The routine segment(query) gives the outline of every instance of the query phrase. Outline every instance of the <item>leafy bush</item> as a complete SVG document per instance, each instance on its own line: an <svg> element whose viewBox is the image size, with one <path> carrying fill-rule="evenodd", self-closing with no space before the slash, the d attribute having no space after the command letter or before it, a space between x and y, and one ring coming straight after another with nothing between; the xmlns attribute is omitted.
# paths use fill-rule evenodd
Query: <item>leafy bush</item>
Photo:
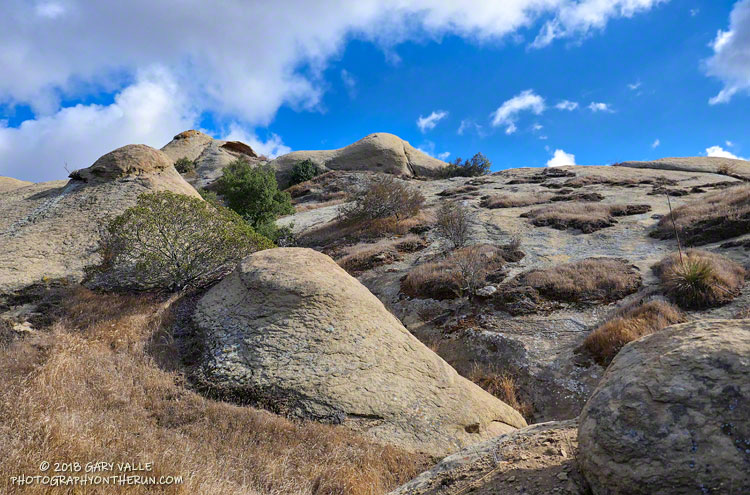
<svg viewBox="0 0 750 495"><path fill-rule="evenodd" d="M182 157L175 162L175 167L177 171L181 174L192 172L195 170L195 161L191 160L186 157Z"/></svg>
<svg viewBox="0 0 750 495"><path fill-rule="evenodd" d="M290 186L292 186L310 180L320 174L320 171L316 164L309 159L297 163L292 167L290 179Z"/></svg>
<svg viewBox="0 0 750 495"><path fill-rule="evenodd" d="M340 215L344 220L357 222L388 218L402 219L415 216L419 213L425 201L424 197L420 192L397 180L391 175L378 175L368 179L363 189L352 195L352 201L341 206L339 210Z"/></svg>
<svg viewBox="0 0 750 495"><path fill-rule="evenodd" d="M624 345L645 336L656 332L670 325L685 321L684 315L672 305L663 301L656 300L633 306L627 307L617 313L614 317L598 327L584 339L583 346L601 366L607 366Z"/></svg>
<svg viewBox="0 0 750 495"><path fill-rule="evenodd" d="M140 195L136 204L111 221L102 236L99 250L104 262L94 271L101 282L131 289L175 291L208 285L232 270L237 262L252 252L273 247L272 242L255 232L249 224L233 211L195 198L165 191Z"/></svg>
<svg viewBox="0 0 750 495"><path fill-rule="evenodd" d="M278 237L279 233L275 223L276 218L282 215L294 213L294 208L289 194L279 190L274 170L267 166L253 167L247 160L239 159L231 163L223 170L223 174L217 181L217 192L222 195L228 207L243 217L259 233L274 240Z"/></svg>
<svg viewBox="0 0 750 495"><path fill-rule="evenodd" d="M489 174L491 166L489 159L481 153L477 153L470 160L462 160L459 156L445 168L444 175L447 177L476 177Z"/></svg>
<svg viewBox="0 0 750 495"><path fill-rule="evenodd" d="M687 250L681 257L679 253L674 253L668 256L652 268L659 278L665 293L681 307L685 309L701 309L726 304L739 294L739 290L744 284L746 272L743 267L731 260L719 254L698 250Z"/></svg>
<svg viewBox="0 0 750 495"><path fill-rule="evenodd" d="M436 231L439 236L448 241L453 249L460 248L466 245L470 238L471 216L467 207L461 203L457 202L444 202L438 210L436 216Z"/></svg>
<svg viewBox="0 0 750 495"><path fill-rule="evenodd" d="M210 203L222 204L219 196L215 191L202 188L200 188L196 190L204 200Z"/></svg>

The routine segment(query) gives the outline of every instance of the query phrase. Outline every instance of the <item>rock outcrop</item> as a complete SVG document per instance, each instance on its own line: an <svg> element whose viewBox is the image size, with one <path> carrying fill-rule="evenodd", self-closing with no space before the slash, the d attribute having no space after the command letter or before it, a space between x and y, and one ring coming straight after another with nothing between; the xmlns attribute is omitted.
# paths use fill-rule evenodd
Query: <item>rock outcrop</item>
<svg viewBox="0 0 750 495"><path fill-rule="evenodd" d="M301 248L278 248L255 253L244 260L233 273L209 291L198 303L192 319L205 339L206 352L202 379L216 392L261 405L289 415L348 425L381 441L441 457L462 447L527 425L520 414L463 377L409 333L375 296L324 254Z"/></svg>
<svg viewBox="0 0 750 495"><path fill-rule="evenodd" d="M374 133L346 147L334 150L297 151L281 156L270 162L277 172L277 179L281 187L288 186L292 167L297 163L309 159L323 170L338 170L383 172L406 177L436 177L447 164L418 150L397 136L387 133Z"/></svg>
<svg viewBox="0 0 750 495"><path fill-rule="evenodd" d="M5 191L0 198L0 293L13 291L44 280L61 278L80 279L86 266L96 262L97 256L94 252L101 227L109 217L117 215L135 203L139 194L164 190L199 197L198 193L177 173L168 157L159 151L144 145L129 145L113 151L99 158L91 167L73 172L70 181L58 181L27 185Z"/></svg>
<svg viewBox="0 0 750 495"><path fill-rule="evenodd" d="M188 130L177 135L166 145L161 149L170 159L173 164L181 158L186 158L195 162L195 171L184 175L185 179L197 188L204 187L210 184L221 176L223 168L240 157L253 164L258 164L263 161L247 144L237 141L231 141L217 140L206 134L196 130Z"/></svg>
<svg viewBox="0 0 750 495"><path fill-rule="evenodd" d="M646 168L664 170L707 173L718 173L746 178L750 179L750 162L744 160L719 157L702 157L684 157L664 158L651 161L628 161L616 164L618 166L637 168Z"/></svg>
<svg viewBox="0 0 750 495"><path fill-rule="evenodd" d="M750 493L750 320L704 320L673 326L627 345L614 359L591 398L582 411L578 436L581 468L596 495L609 494Z"/></svg>

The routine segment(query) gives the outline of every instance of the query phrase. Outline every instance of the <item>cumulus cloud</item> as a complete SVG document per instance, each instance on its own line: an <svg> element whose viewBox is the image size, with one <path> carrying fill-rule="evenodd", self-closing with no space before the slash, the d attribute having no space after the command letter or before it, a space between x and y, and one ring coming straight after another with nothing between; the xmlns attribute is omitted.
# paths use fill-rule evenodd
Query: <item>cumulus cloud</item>
<svg viewBox="0 0 750 495"><path fill-rule="evenodd" d="M448 115L448 111L437 110L439 111L433 111L430 115L426 117L420 116L417 120L417 125L421 132L424 133L436 127L437 123Z"/></svg>
<svg viewBox="0 0 750 495"><path fill-rule="evenodd" d="M447 151L445 152L444 152L437 154L437 158L444 161L449 157L451 153Z"/></svg>
<svg viewBox="0 0 750 495"><path fill-rule="evenodd" d="M557 110L572 111L578 108L578 103L576 102L571 101L567 100L563 100L554 106Z"/></svg>
<svg viewBox="0 0 750 495"><path fill-rule="evenodd" d="M716 145L717 146L712 146L707 148L705 152L707 157L714 157L729 158L734 159L745 160L745 158L740 157L724 149L720 146Z"/></svg>
<svg viewBox="0 0 750 495"><path fill-rule="evenodd" d="M708 100L710 104L728 103L737 92L744 91L750 91L750 0L741 0L735 4L730 15L729 31L719 30L711 46L714 52L713 56L707 60L705 64L707 74L721 80L724 86L718 94Z"/></svg>
<svg viewBox="0 0 750 495"><path fill-rule="evenodd" d="M661 140L657 138L652 144L651 147L655 149L656 148L661 145L660 141Z"/></svg>
<svg viewBox="0 0 750 495"><path fill-rule="evenodd" d="M4 139L11 135L42 143L42 135L32 135L71 115L115 113L116 106L95 106L60 108L60 102L84 98L92 93L125 95L142 87L138 74L156 65L165 67L174 82L174 100L191 103L191 110L212 115L219 123L240 122L246 127L267 126L283 104L297 110L318 110L327 84L322 77L330 59L339 55L352 37L376 43L387 53L395 53L395 47L402 41L455 35L484 42L499 41L539 22L549 21L542 33L546 44L555 38L588 35L592 29L602 30L609 20L645 11L664 0L510 0L502 2L411 0L343 0L254 2L227 0L218 3L195 0L130 0L123 2L93 2L86 0L5 0L0 18L0 105L30 105L37 116L22 129L3 128ZM22 143L13 146L27 150L27 155L13 154L29 170L47 158L66 155L70 147L62 146L56 154L50 141L44 149L33 150ZM118 134L123 140L139 134L144 142L161 142L164 120L140 121L142 129L155 129L148 137L142 131ZM99 149L100 135L94 131L89 139L77 137L82 148ZM182 124L169 130L169 135L181 131ZM178 114L185 104L172 104ZM8 170L9 162L0 162L0 168ZM152 118L164 119L157 111ZM40 176L33 171L25 177Z"/></svg>
<svg viewBox="0 0 750 495"><path fill-rule="evenodd" d="M591 102L588 107L592 112L600 112L613 113L614 111L609 104L601 102Z"/></svg>
<svg viewBox="0 0 750 495"><path fill-rule="evenodd" d="M575 155L568 153L561 149L556 149L554 152L553 157L546 162L547 167L553 167L569 165L576 165L575 160Z"/></svg>
<svg viewBox="0 0 750 495"><path fill-rule="evenodd" d="M592 31L603 29L611 18L618 17L631 17L638 13L646 11L657 5L668 2L669 0L583 0L575 2L560 2L554 19L547 21L534 41L532 47L540 48L549 45L554 39L589 35Z"/></svg>
<svg viewBox="0 0 750 495"><path fill-rule="evenodd" d="M177 84L169 73L162 68L152 68L140 72L133 84L116 95L111 105L89 104L64 108L53 114L24 122L18 127L8 127L0 122L0 175L16 177L36 181L65 178L67 174L65 167L71 170L89 166L102 154L128 143L140 143L161 148L178 132L193 126L197 115L180 91Z"/></svg>
<svg viewBox="0 0 750 495"><path fill-rule="evenodd" d="M506 126L506 134L513 134L517 129L515 124L518 118L519 113L525 111L529 111L536 115L540 115L545 109L545 103L544 98L534 93L532 89L522 91L522 92L503 103L496 111L491 114L492 121L491 123L493 127Z"/></svg>

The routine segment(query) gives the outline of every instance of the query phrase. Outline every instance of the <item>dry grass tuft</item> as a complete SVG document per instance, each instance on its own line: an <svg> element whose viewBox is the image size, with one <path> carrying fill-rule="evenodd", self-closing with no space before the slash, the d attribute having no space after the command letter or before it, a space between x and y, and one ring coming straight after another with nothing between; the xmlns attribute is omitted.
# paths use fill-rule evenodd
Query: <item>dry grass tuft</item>
<svg viewBox="0 0 750 495"><path fill-rule="evenodd" d="M674 238L675 234L672 219L681 241L689 245L701 245L719 241L742 235L750 231L750 184L744 184L707 194L701 198L674 209L671 216L666 214L660 221L651 236L662 239Z"/></svg>
<svg viewBox="0 0 750 495"><path fill-rule="evenodd" d="M672 253L651 268L659 278L664 292L683 309L699 309L723 305L729 302L739 295L739 290L743 287L747 273L742 266L727 258L718 254L700 250L691 249L684 252L681 260L680 253Z"/></svg>
<svg viewBox="0 0 750 495"><path fill-rule="evenodd" d="M517 285L523 285L532 287L547 299L565 302L610 302L618 300L638 290L642 283L641 278L635 268L623 260L614 258L590 258L581 261L564 264L545 269L533 270L521 274L514 280Z"/></svg>
<svg viewBox="0 0 750 495"><path fill-rule="evenodd" d="M491 209L520 207L541 204L551 201L554 196L552 193L542 193L536 192L522 193L512 193L498 194L484 197L480 203L480 206Z"/></svg>
<svg viewBox="0 0 750 495"><path fill-rule="evenodd" d="M165 346L170 345L165 335L159 337L162 319L169 316L162 301L137 297L101 296L83 290L72 293L65 302L63 318L48 331L15 342L0 350L0 378L4 386L0 392L0 487L0 491L10 494L9 478L24 473L38 474L39 459L60 462L107 460L111 462L153 462L155 476L183 476L183 484L157 488L158 493L187 494L382 494L413 477L424 467L424 458L394 448L378 445L344 428L314 423L290 421L261 410L209 400L187 389L179 373L163 371L149 351L155 340L163 340ZM128 487L109 489L107 493L153 493L148 488ZM60 489L38 486L24 488L24 493L60 493ZM75 493L100 493L88 488Z"/></svg>
<svg viewBox="0 0 750 495"><path fill-rule="evenodd" d="M645 213L651 210L650 205L615 205L593 204L589 202L574 202L561 205L557 204L532 210L520 216L530 218L534 226L546 226L560 230L577 229L584 233L591 233L612 226L616 223L615 217Z"/></svg>
<svg viewBox="0 0 750 495"><path fill-rule="evenodd" d="M399 259L399 253L406 252L412 252L420 250L426 247L426 242L413 233L404 237L380 241L375 243L361 243L344 249L340 258L336 260L339 265L351 274L359 273L376 267L393 263Z"/></svg>
<svg viewBox="0 0 750 495"><path fill-rule="evenodd" d="M468 378L489 393L507 404L516 410L531 424L533 417L533 405L528 401L522 398L515 377L507 371L500 371L495 367L488 368L475 363Z"/></svg>
<svg viewBox="0 0 750 495"><path fill-rule="evenodd" d="M413 298L443 300L457 298L461 292L460 277L454 266L447 261L424 263L417 266L410 271L401 283L401 291L408 296Z"/></svg>
<svg viewBox="0 0 750 495"><path fill-rule="evenodd" d="M685 321L684 315L677 308L670 304L662 301L651 301L644 304L640 304L623 309L613 318L596 328L583 342L583 346L594 358L597 363L603 366L608 365L625 344L658 331L670 325Z"/></svg>

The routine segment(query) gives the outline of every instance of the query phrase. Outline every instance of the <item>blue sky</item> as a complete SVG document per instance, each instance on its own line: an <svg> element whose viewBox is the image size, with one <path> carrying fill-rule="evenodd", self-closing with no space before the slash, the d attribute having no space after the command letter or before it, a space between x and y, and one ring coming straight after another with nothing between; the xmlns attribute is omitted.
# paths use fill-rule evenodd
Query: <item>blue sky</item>
<svg viewBox="0 0 750 495"><path fill-rule="evenodd" d="M233 0L221 17L207 21L205 12L178 17L167 7L155 9L146 1L115 7L74 0L31 2L9 0L15 16L0 35L0 64L11 68L0 80L0 174L36 181L65 178L65 170L87 166L104 152L135 141L159 147L185 128L198 127L218 137L242 139L269 156L300 149L322 149L342 147L372 132L392 132L433 155L450 160L482 152L493 161L493 169L574 163L587 165L673 156L717 155L750 158L750 0L557 0L493 2L359 1L335 5L322 14L292 0L267 3ZM37 40L41 22L51 33Z"/></svg>

